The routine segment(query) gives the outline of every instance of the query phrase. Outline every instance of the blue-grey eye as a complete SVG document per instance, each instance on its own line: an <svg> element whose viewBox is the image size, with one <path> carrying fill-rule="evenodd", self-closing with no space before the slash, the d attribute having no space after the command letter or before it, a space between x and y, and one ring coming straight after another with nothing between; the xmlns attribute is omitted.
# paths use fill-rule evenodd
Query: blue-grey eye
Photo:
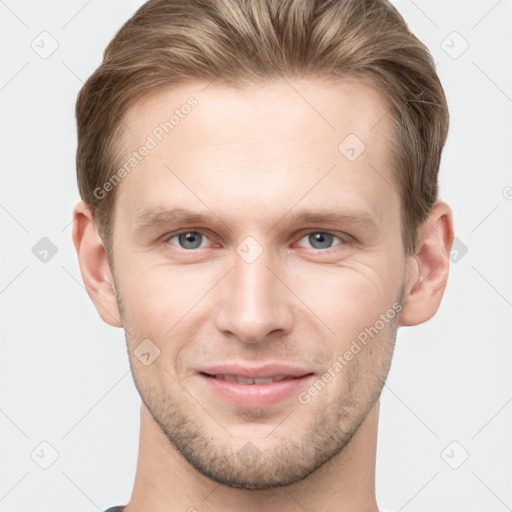
<svg viewBox="0 0 512 512"><path fill-rule="evenodd" d="M173 236L170 240L173 238L178 237L179 242L181 247L185 249L194 249L198 248L201 244L203 234L198 232L192 231L183 232Z"/></svg>
<svg viewBox="0 0 512 512"><path fill-rule="evenodd" d="M308 235L308 240L312 245L316 249L324 249L329 248L332 244L334 236L332 234L324 232L315 232Z"/></svg>

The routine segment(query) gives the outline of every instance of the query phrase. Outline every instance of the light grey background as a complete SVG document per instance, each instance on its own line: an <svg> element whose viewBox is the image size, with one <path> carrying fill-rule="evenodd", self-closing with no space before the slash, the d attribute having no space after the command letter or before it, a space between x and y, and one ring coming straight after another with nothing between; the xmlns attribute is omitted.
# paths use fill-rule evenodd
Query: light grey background
<svg viewBox="0 0 512 512"><path fill-rule="evenodd" d="M2 248L0 255L1 352L0 357L0 511L94 511L125 503L130 499L137 458L140 399L131 378L123 332L102 323L83 286L71 237L71 211L78 198L75 174L76 133L73 103L83 82L99 64L104 48L142 1L0 1L0 160L1 164L0 219ZM512 510L512 380L511 375L512 273L512 157L512 1L467 1L402 0L394 2L413 31L431 50L450 105L451 125L440 174L441 198L452 205L459 251L453 255L448 286L440 310L432 320L418 327L400 328L393 364L382 395L377 467L377 497L382 510L497 512ZM42 263L31 249L46 236L58 251ZM59 44L55 52L43 59L39 53L51 50L52 38ZM52 463L52 449L59 456L46 470L40 466Z"/></svg>

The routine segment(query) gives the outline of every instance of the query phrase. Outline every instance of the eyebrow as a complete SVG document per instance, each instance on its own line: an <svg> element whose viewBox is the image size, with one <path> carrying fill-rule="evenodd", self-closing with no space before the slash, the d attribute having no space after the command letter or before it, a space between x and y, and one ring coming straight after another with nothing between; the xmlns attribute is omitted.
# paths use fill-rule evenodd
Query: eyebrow
<svg viewBox="0 0 512 512"><path fill-rule="evenodd" d="M169 224L179 224L183 226L198 224L204 224L220 222L220 218L212 212L201 213L179 207L168 209L162 209L157 207L147 209L135 218L134 223L135 230L139 231ZM275 225L288 216L288 223L333 224L349 224L353 226L370 230L378 230L378 222L374 215L366 210L349 211L327 210L318 210L314 211L302 209L290 216L285 215L274 224Z"/></svg>

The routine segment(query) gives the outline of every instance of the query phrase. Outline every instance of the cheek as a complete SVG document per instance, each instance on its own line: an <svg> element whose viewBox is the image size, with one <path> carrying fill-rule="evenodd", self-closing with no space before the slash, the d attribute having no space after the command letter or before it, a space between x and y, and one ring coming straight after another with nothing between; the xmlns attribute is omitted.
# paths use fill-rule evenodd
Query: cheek
<svg viewBox="0 0 512 512"><path fill-rule="evenodd" d="M206 305L208 291L216 281L210 272L204 271L200 272L192 266L171 267L157 266L142 271L133 267L126 273L123 289L123 302L126 316L131 324L139 331L144 330L159 339L165 336L179 322L192 313L192 308L199 306L200 302L204 300Z"/></svg>
<svg viewBox="0 0 512 512"><path fill-rule="evenodd" d="M358 332L371 325L393 305L400 282L399 273L390 266L375 264L371 265L360 262L353 262L348 266L339 267L327 266L319 267L315 270L310 270L307 279L296 276L294 287L294 291L308 307L308 311L313 311L328 327L334 331L340 340L346 340L351 336L356 336Z"/></svg>

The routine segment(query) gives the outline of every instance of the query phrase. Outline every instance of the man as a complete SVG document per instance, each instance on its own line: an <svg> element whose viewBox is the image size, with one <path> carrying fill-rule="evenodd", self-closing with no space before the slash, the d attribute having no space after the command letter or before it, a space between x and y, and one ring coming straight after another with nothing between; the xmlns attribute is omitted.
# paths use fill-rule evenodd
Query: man
<svg viewBox="0 0 512 512"><path fill-rule="evenodd" d="M438 199L437 174L449 124L446 100L429 52L408 30L399 13L385 0L336 0L320 2L297 0L150 0L121 29L106 50L103 63L86 82L77 99L78 146L77 167L81 201L74 210L73 238L86 288L104 322L124 328L132 373L142 399L139 456L131 502L109 510L166 512L185 511L272 512L277 511L378 512L375 491L375 464L380 395L389 371L398 327L417 325L429 320L438 310L447 280L454 225L449 206Z"/></svg>

